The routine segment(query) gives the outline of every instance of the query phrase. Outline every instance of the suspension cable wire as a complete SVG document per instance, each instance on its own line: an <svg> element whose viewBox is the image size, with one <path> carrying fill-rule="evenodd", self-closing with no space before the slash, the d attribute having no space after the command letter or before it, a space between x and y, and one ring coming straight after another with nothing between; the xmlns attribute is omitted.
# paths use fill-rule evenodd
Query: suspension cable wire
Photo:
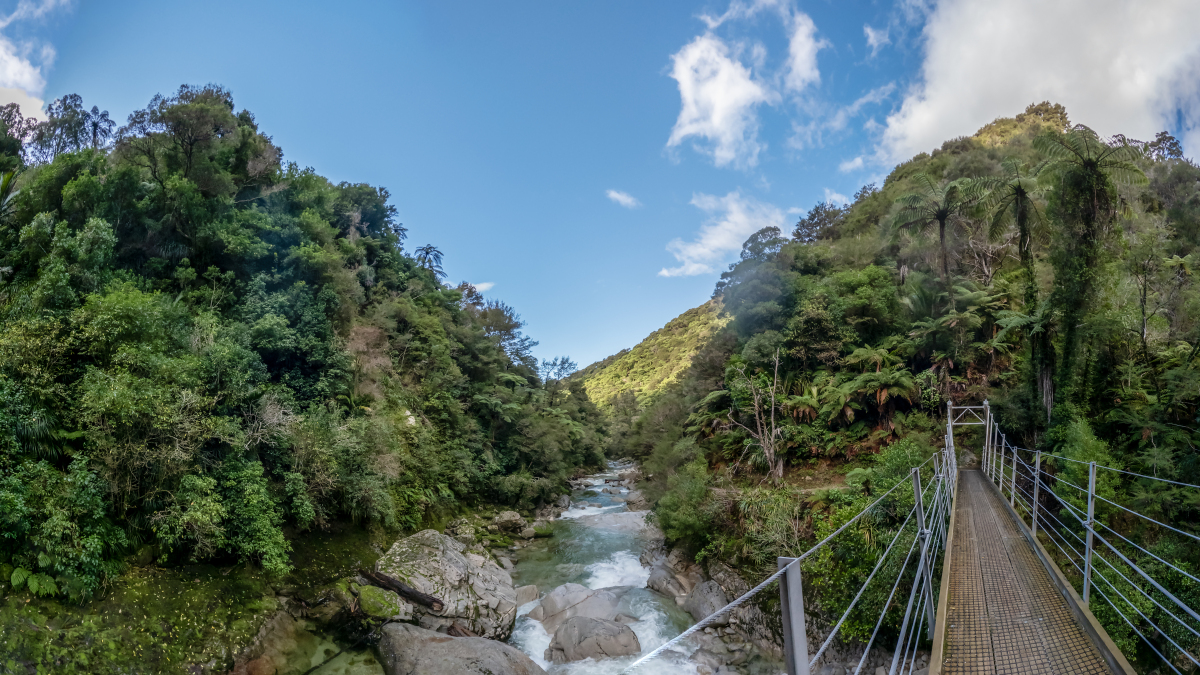
<svg viewBox="0 0 1200 675"><path fill-rule="evenodd" d="M1083 461L1070 458L1060 455L1049 453L1043 453L1044 456L1051 457L1064 460L1070 462L1086 465L1090 464L1090 462Z"/></svg>
<svg viewBox="0 0 1200 675"><path fill-rule="evenodd" d="M913 585L907 605L904 618L902 622L895 652L894 653L892 665L889 671L890 675L895 675L898 662L900 655L901 646L904 642L910 618L914 616L912 612L915 598L922 585L921 582L926 563L926 559L923 558L919 560Z"/></svg>
<svg viewBox="0 0 1200 675"><path fill-rule="evenodd" d="M1134 624L1124 613L1119 610L1099 585L1093 587L1109 605L1129 626L1159 657L1164 662L1178 675L1183 675L1154 645Z"/></svg>
<svg viewBox="0 0 1200 675"><path fill-rule="evenodd" d="M865 662L868 654L891 604L891 602L900 584L904 577L904 572L907 568L909 562L916 547L917 538L914 538L904 562L900 569L899 573L882 611L873 631L871 637L868 641L864 649L863 654L853 675L858 675Z"/></svg>
<svg viewBox="0 0 1200 675"><path fill-rule="evenodd" d="M903 670L906 662L908 665L908 675L911 675L916 662L915 653L920 641L920 633L925 623L921 619L926 598L926 594L922 592L919 595L917 605L914 609L913 618L913 630L907 643L905 649L905 660L901 662L901 670Z"/></svg>
<svg viewBox="0 0 1200 675"><path fill-rule="evenodd" d="M1200 638L1200 631L1190 625L1175 615L1154 597L1136 584L1110 562L1097 552L1095 552L1095 557L1101 560L1107 565L1130 586L1138 591L1157 606L1170 617L1182 625L1189 631ZM1096 567L1092 569L1108 583L1132 606L1133 603L1116 589L1115 585L1105 577L1102 574ZM1161 628L1148 619L1146 620L1161 632ZM1200 667L1200 662L1196 664Z"/></svg>
<svg viewBox="0 0 1200 675"><path fill-rule="evenodd" d="M1191 484L1153 476L1146 475L1124 470L1097 464L1097 468L1099 468L1115 472L1147 479L1169 483L1181 486L1200 489L1200 485Z"/></svg>
<svg viewBox="0 0 1200 675"><path fill-rule="evenodd" d="M1096 522L1100 525L1125 541L1125 542L1169 567L1179 573L1200 584L1200 579L1183 570L1130 540L1111 527L1101 521Z"/></svg>
<svg viewBox="0 0 1200 675"><path fill-rule="evenodd" d="M1195 535L1178 529L1160 522L1143 514L1139 513L1107 499L1097 494L1096 498L1121 509L1145 519L1158 525L1184 535L1200 542L1200 537Z"/></svg>
<svg viewBox="0 0 1200 675"><path fill-rule="evenodd" d="M1188 605L1180 600L1173 594L1168 591L1160 584L1151 577L1138 566L1130 560L1103 537L1099 533L1093 532L1093 536L1103 543L1125 563L1152 585L1161 593L1174 602L1194 619L1200 623L1200 615ZM1092 551L1098 557L1102 558L1097 550ZM1126 578L1131 585L1137 586Z"/></svg>
<svg viewBox="0 0 1200 675"><path fill-rule="evenodd" d="M1059 475L1055 473L1054 478L1056 479L1056 483L1068 485L1068 486L1072 487L1086 495L1088 492L1088 490L1080 487L1064 479Z"/></svg>
<svg viewBox="0 0 1200 675"><path fill-rule="evenodd" d="M1186 650L1182 647L1164 631L1148 617L1127 597L1110 581L1098 570L1095 570L1098 576L1118 595L1140 616L1161 635L1165 637L1181 652L1190 660L1198 666L1200 666L1200 662ZM1104 595L1104 599L1113 607L1114 611L1121 612L1112 602L1110 598Z"/></svg>
<svg viewBox="0 0 1200 675"><path fill-rule="evenodd" d="M636 661L625 669L622 673L628 673L660 655L664 650L708 626L720 617L738 607L785 574L788 569L804 560L822 548L835 537L844 531L907 481L901 478L896 484L840 527L821 541L738 598L698 622L677 636ZM931 460L932 456L916 468L920 469Z"/></svg>
<svg viewBox="0 0 1200 675"><path fill-rule="evenodd" d="M891 550L902 534L916 512L915 503L893 539L880 557L876 565L856 595L814 656L810 660L810 669L824 653L834 638L873 578L882 566Z"/></svg>

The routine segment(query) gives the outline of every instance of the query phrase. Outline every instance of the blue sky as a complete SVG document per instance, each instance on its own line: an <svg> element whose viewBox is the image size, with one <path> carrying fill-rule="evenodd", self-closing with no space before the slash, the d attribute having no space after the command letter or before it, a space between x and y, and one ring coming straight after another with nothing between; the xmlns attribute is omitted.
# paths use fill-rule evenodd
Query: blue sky
<svg viewBox="0 0 1200 675"><path fill-rule="evenodd" d="M431 243L443 250L449 280L476 283L521 312L541 358L567 354L583 365L629 346L688 308L701 304L748 234L766 225L790 226L818 201L843 199L909 157L1045 98L1065 104L1073 119L1105 132L1147 138L1164 128L1183 138L1189 157L1200 141L1200 3L1181 0L1114 1L960 0L557 3L545 2L108 2L27 0L0 6L0 98L19 101L28 114L44 102L75 92L121 121L157 93L170 93L181 84L224 84L284 151L286 158L338 181L367 182L387 187L409 233L408 248Z"/></svg>

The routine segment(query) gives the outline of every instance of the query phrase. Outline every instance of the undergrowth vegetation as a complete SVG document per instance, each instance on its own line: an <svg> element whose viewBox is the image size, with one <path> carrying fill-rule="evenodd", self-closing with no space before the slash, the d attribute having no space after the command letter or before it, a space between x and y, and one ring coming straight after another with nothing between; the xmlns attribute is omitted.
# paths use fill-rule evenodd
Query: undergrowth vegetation
<svg viewBox="0 0 1200 675"><path fill-rule="evenodd" d="M4 172L0 196L0 585L82 601L98 592L134 550L147 549L163 563L249 561L275 577L290 570L288 531L304 531L342 518L407 531L458 503L485 500L530 508L564 491L570 474L604 461L601 419L565 357L538 365L515 310L464 285L444 283L439 250L428 245L409 252L387 190L365 184L333 183L311 170L288 163L249 111L236 112L230 92L211 84L157 97L119 128L72 95L54 103L48 122L25 121L14 104L0 110Z"/></svg>
<svg viewBox="0 0 1200 675"><path fill-rule="evenodd" d="M1071 125L1062 106L1042 103L895 167L881 186L865 185L849 204L819 204L789 234L770 227L753 234L714 290L731 322L702 346L677 384L640 407L616 398L610 407L631 422L627 431L612 438L618 452L643 459L659 522L670 539L691 547L699 557L721 556L758 577L774 570L776 556L796 555L860 510L879 490L906 479L911 460L930 456L941 443L946 401L970 405L989 399L1003 429L1014 444L1187 483L1200 483L1200 294L1195 273L1200 243L1200 167L1182 157L1178 142L1164 132L1151 141L1098 137L1090 128ZM853 579L862 579L908 510L899 503L873 512L836 560L824 560L814 585L820 610L833 619L840 615ZM1200 491L1111 475L1100 489L1109 498L1193 532L1200 515ZM1200 571L1200 546L1168 530L1113 519L1134 542L1192 572ZM1137 653L1138 637L1111 611L1100 617L1117 642ZM848 635L863 636L874 616L866 612L847 623ZM1049 472L1081 485L1078 469L1047 462ZM1196 649L1195 636L1183 635L1180 644ZM1054 514L1063 506L1047 496Z"/></svg>

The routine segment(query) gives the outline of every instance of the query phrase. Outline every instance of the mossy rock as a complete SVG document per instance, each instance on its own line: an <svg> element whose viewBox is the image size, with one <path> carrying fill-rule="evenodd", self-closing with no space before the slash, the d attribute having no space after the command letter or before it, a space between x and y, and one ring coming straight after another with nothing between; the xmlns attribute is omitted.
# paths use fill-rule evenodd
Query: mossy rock
<svg viewBox="0 0 1200 675"><path fill-rule="evenodd" d="M413 608L411 604L405 602L394 592L373 586L361 586L359 590L358 598L360 610L371 619L379 621L396 620L411 620Z"/></svg>

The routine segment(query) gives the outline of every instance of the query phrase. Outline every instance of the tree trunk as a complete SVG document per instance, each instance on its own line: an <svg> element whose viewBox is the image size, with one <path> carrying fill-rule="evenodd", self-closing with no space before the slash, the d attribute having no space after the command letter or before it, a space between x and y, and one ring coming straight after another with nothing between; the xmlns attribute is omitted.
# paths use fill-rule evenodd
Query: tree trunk
<svg viewBox="0 0 1200 675"><path fill-rule="evenodd" d="M400 596L436 611L441 611L444 607L443 602L435 597L421 592L388 575L376 572L360 569L359 574L370 581L375 586L396 592Z"/></svg>

